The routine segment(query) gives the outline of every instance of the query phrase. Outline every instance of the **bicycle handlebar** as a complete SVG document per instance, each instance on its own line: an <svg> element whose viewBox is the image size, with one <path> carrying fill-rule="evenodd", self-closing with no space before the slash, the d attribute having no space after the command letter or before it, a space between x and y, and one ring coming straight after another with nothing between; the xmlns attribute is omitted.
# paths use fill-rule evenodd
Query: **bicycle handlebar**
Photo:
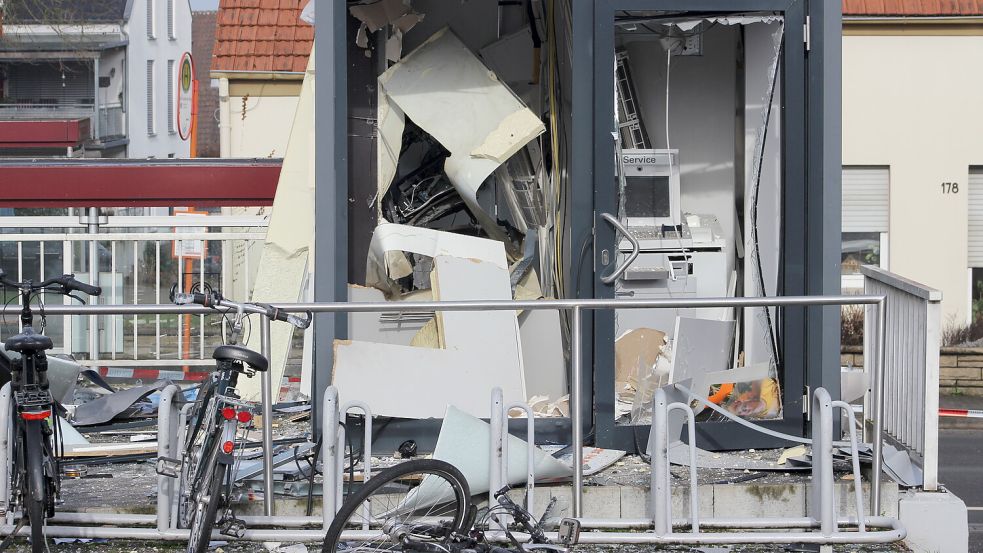
<svg viewBox="0 0 983 553"><path fill-rule="evenodd" d="M268 304L256 303L238 303L224 298L217 291L209 294L195 293L183 293L173 292L171 299L175 304L181 305L196 304L215 309L222 307L249 313L257 313L265 316L269 319L288 323L300 329L305 329L309 327L312 319L311 314L304 318L288 313Z"/></svg>
<svg viewBox="0 0 983 553"><path fill-rule="evenodd" d="M59 285L63 289L59 291L53 290L66 295L75 291L79 291L91 296L99 296L102 291L101 287L92 285L79 281L74 278L74 274L67 274L57 277L53 277L37 283L29 281L23 282L17 282L7 278L4 271L0 268L0 284L27 291L38 291L46 289L53 285Z"/></svg>

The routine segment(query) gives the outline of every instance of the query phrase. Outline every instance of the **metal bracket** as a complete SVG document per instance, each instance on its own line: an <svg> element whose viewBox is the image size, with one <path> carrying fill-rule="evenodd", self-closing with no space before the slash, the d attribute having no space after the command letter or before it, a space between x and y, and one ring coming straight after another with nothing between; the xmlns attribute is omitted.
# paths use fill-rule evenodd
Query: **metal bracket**
<svg viewBox="0 0 983 553"><path fill-rule="evenodd" d="M805 51L808 52L811 50L811 17L807 15L805 18L805 22L803 26L803 38L805 46Z"/></svg>

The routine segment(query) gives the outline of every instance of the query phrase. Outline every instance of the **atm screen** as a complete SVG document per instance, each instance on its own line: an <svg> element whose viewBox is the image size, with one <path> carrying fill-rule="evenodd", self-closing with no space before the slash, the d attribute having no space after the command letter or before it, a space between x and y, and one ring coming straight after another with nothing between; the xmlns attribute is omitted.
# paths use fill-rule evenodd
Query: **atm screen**
<svg viewBox="0 0 983 553"><path fill-rule="evenodd" d="M663 218L671 216L670 184L668 176L634 176L625 178L625 215L630 218Z"/></svg>

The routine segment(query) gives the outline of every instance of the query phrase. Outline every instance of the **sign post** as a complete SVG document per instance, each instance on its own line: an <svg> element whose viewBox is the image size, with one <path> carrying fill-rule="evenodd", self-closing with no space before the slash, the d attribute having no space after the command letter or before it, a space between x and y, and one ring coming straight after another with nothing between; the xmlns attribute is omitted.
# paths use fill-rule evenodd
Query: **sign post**
<svg viewBox="0 0 983 553"><path fill-rule="evenodd" d="M177 85L177 108L176 112L178 133L182 140L187 140L191 137L194 124L195 100L195 94L196 82L194 76L194 68L191 54L186 52L182 57L177 69L178 73L176 81Z"/></svg>
<svg viewBox="0 0 983 553"><path fill-rule="evenodd" d="M184 278L179 278L179 292L187 293L192 291L194 274L193 268L195 259L200 261L202 273L207 254L207 241L195 239L193 240L174 240L172 247L172 256L179 262L179 270ZM191 341L191 314L181 315L182 323L182 329L180 347L183 359L190 359ZM197 211L192 208L174 208L174 216L187 216L191 215L208 216L206 211ZM175 232L201 233L207 232L207 227L175 227ZM184 366L184 372L188 371L190 367Z"/></svg>

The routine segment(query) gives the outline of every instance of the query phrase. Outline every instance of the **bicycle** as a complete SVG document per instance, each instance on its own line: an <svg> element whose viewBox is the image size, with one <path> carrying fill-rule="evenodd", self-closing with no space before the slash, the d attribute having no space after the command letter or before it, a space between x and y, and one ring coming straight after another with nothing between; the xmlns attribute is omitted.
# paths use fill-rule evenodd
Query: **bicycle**
<svg viewBox="0 0 983 553"><path fill-rule="evenodd" d="M579 521L564 518L559 525L559 544L552 543L545 534L542 522L537 522L531 514L508 497L509 487L502 488L494 496L498 504L485 512L477 522L477 510L470 502L470 491L466 478L453 466L441 460L422 459L408 461L382 471L349 497L341 506L328 529L322 548L322 553L369 551L409 551L425 553L508 553L537 550L567 551L579 538ZM498 546L488 542L488 532L507 539L515 549ZM527 543L521 543L511 528L529 535ZM506 523L509 517L514 523L510 526Z"/></svg>
<svg viewBox="0 0 983 553"><path fill-rule="evenodd" d="M176 478L183 475L179 498L178 521L191 531L187 548L188 553L203 553L207 549L220 507L223 514L218 521L220 533L233 537L241 537L245 528L243 520L236 518L232 509L231 494L234 482L233 473L236 464L235 449L246 440L236 440L239 429L252 421L256 403L241 400L236 388L240 374L250 377L268 369L268 360L262 355L237 344L247 314L256 313L277 321L284 321L302 329L310 325L311 316L306 319L288 314L266 304L232 302L215 291L179 293L172 290L171 299L175 304L195 304L234 314L228 343L214 349L212 358L216 360L216 368L199 393L189 418L191 430L186 434L182 459L160 458L157 462L157 474Z"/></svg>
<svg viewBox="0 0 983 553"><path fill-rule="evenodd" d="M69 274L35 283L30 280L19 282L11 281L0 269L0 285L17 289L22 303L20 316L21 332L7 339L4 344L5 350L17 352L21 356L10 363L13 419L12 492L12 507L21 509L21 517L16 528L0 545L0 549L6 548L27 521L30 526L31 552L38 553L48 550L44 535L44 520L54 515L55 503L60 494L60 469L56 445L60 445L58 425L48 423L56 406L49 390L46 351L54 348L52 340L43 334L45 322L42 293L58 293L86 303L73 292L81 292L90 296L99 296L102 288L82 283ZM36 299L40 300L41 334L34 330L34 316L31 304Z"/></svg>

